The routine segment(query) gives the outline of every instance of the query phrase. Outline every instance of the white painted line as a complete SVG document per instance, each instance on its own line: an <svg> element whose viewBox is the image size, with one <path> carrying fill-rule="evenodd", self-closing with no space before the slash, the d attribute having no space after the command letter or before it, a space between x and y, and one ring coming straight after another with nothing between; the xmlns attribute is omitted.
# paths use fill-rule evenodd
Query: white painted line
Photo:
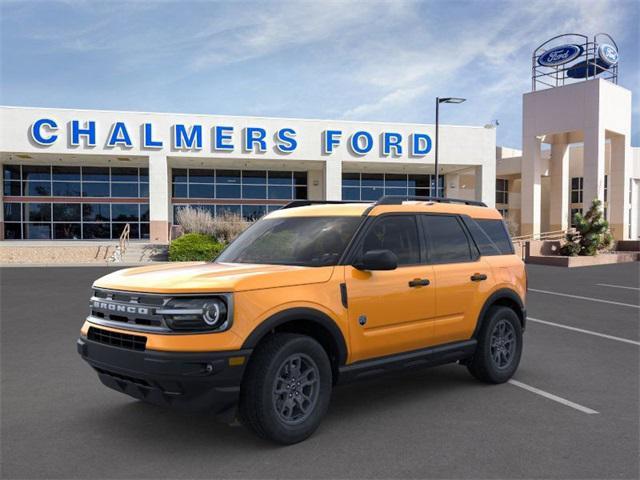
<svg viewBox="0 0 640 480"><path fill-rule="evenodd" d="M582 412L586 414L598 414L598 412L589 408L570 401L558 396L512 379L508 381L508 383L531 392L552 400L569 407Z"/></svg>
<svg viewBox="0 0 640 480"><path fill-rule="evenodd" d="M613 336L592 331L569 326L565 325L542 320L529 317L527 317L527 321L530 321L548 325L566 329L569 330L592 335L608 339L640 346L640 342L620 337Z"/></svg>
<svg viewBox="0 0 640 480"><path fill-rule="evenodd" d="M533 289L529 288L528 291L553 295L561 296L583 300L617 305L622 306L630 307L640 309L640 305L629 304L602 299L586 297L582 296L568 294L549 291L543 290Z"/></svg>
<svg viewBox="0 0 640 480"><path fill-rule="evenodd" d="M640 291L640 288L636 287L623 286L619 285L608 284L600 283L595 284L598 286L602 286L614 288L626 289Z"/></svg>

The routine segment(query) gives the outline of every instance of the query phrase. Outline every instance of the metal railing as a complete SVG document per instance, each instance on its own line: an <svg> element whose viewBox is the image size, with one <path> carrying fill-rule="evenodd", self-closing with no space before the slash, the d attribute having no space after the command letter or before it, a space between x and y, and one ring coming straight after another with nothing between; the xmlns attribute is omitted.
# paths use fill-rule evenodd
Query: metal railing
<svg viewBox="0 0 640 480"><path fill-rule="evenodd" d="M521 243L526 241L545 240L555 240L564 239L567 233L575 231L575 229L571 228L572 229L558 230L520 236L512 237L512 243Z"/></svg>
<svg viewBox="0 0 640 480"><path fill-rule="evenodd" d="M124 228L119 238L118 245L110 259L111 262L120 262L123 260L125 252L130 242L130 232L131 228L129 223L127 223Z"/></svg>

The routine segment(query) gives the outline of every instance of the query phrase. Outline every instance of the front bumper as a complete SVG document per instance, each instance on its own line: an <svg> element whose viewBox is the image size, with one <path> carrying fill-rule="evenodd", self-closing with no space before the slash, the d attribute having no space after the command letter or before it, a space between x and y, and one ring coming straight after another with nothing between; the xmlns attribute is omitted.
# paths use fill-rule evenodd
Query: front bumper
<svg viewBox="0 0 640 480"><path fill-rule="evenodd" d="M241 379L252 350L246 350L215 352L168 352L147 350L139 351L103 344L82 337L77 340L77 351L96 371L102 383L108 387L131 396L157 405L170 406L192 410L207 410L224 417L234 411L239 398Z"/></svg>

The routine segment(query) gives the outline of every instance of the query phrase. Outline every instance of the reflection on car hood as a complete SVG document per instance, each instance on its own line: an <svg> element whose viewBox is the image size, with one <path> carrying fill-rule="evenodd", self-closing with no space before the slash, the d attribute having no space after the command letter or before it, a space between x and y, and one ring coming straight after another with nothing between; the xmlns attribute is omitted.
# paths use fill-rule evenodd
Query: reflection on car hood
<svg viewBox="0 0 640 480"><path fill-rule="evenodd" d="M186 262L139 267L120 270L98 279L93 285L97 287L117 290L156 293L196 293L242 291L327 282L330 278L334 267L309 267L278 265L266 265L231 263Z"/></svg>

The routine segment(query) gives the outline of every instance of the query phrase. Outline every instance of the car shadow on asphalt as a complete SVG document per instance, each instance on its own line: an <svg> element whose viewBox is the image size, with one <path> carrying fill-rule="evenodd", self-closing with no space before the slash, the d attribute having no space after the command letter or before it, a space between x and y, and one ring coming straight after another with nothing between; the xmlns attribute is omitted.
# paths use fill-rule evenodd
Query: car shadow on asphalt
<svg viewBox="0 0 640 480"><path fill-rule="evenodd" d="M99 410L91 410L91 426L105 437L119 443L135 442L151 450L166 448L166 438L172 438L172 454L197 454L200 448L203 454L217 448L235 452L262 450L266 448L282 448L255 436L237 423L230 425L220 422L212 414L186 412L152 405L139 401L125 401L109 407L101 406ZM406 406L432 401L443 395L459 395L459 391L471 388L483 388L483 384L472 378L464 367L451 365L442 367L399 372L338 386L334 389L328 413L318 434L335 424L347 421L357 423L390 412L402 412Z"/></svg>

